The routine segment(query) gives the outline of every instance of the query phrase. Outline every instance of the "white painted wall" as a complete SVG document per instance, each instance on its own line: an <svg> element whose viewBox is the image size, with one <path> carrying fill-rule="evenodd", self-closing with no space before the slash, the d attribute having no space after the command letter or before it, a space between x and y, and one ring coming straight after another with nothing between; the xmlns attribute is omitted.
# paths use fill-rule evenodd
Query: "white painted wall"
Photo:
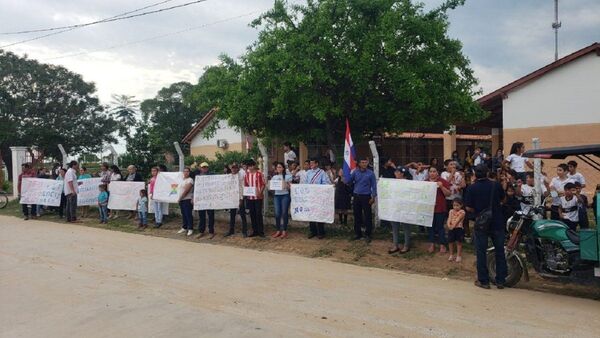
<svg viewBox="0 0 600 338"><path fill-rule="evenodd" d="M503 125L504 129L538 127L590 123L600 123L600 57L595 53L591 53L547 73L541 77L508 93L508 98L503 100Z"/></svg>
<svg viewBox="0 0 600 338"><path fill-rule="evenodd" d="M238 143L242 142L242 133L233 128L228 126L226 121L219 121L219 127L213 137L206 138L203 131L199 133L193 139L191 143L191 147L205 146L208 145L213 146L217 146L217 140L224 139L230 144Z"/></svg>

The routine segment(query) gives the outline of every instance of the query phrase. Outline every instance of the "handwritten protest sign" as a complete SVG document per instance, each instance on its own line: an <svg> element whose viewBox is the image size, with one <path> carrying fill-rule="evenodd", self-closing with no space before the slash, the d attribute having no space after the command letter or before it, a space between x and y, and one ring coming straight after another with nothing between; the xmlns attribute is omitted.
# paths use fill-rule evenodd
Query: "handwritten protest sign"
<svg viewBox="0 0 600 338"><path fill-rule="evenodd" d="M162 214L164 215L168 215L169 213L169 203L163 202L161 202L162 210ZM155 213L154 205L153 201L155 200L149 198L148 203L148 213L152 213L151 214Z"/></svg>
<svg viewBox="0 0 600 338"><path fill-rule="evenodd" d="M380 219L391 221L431 227L432 225L437 189L437 184L432 182L414 181L410 180L390 179L381 178L378 182L378 214Z"/></svg>
<svg viewBox="0 0 600 338"><path fill-rule="evenodd" d="M49 179L31 178L22 178L21 195L20 204L30 204L52 206L60 206L61 194L63 190L63 181L58 181Z"/></svg>
<svg viewBox="0 0 600 338"><path fill-rule="evenodd" d="M170 203L177 203L183 186L183 174L180 172L160 172L157 177L152 198L157 201L165 202Z"/></svg>
<svg viewBox="0 0 600 338"><path fill-rule="evenodd" d="M97 205L98 198L99 192L99 186L101 183L101 178L90 178L88 179L78 180L78 185L77 206L88 206Z"/></svg>
<svg viewBox="0 0 600 338"><path fill-rule="evenodd" d="M283 190L283 180L279 179L271 179L273 180L269 181L269 190L273 190L275 191L279 190Z"/></svg>
<svg viewBox="0 0 600 338"><path fill-rule="evenodd" d="M243 187L243 196L250 197L256 197L256 187Z"/></svg>
<svg viewBox="0 0 600 338"><path fill-rule="evenodd" d="M233 209L239 207L239 181L237 176L231 175L201 175L195 177L194 192L194 197L193 201L194 210L212 210Z"/></svg>
<svg viewBox="0 0 600 338"><path fill-rule="evenodd" d="M296 221L318 222L327 223L333 223L335 214L334 205L334 199L335 191L333 186L329 185L303 184L295 184L291 186L291 205L292 219Z"/></svg>
<svg viewBox="0 0 600 338"><path fill-rule="evenodd" d="M114 181L113 181L109 186L109 199L108 208L115 210L136 210L137 201L140 196L139 191L146 188L144 182Z"/></svg>

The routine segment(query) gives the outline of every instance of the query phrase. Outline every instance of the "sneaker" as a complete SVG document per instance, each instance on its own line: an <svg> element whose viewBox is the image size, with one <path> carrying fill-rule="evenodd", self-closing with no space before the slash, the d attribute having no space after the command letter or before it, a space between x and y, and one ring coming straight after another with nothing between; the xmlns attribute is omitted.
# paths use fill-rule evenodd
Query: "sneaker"
<svg viewBox="0 0 600 338"><path fill-rule="evenodd" d="M452 255L450 255L448 259L448 261L454 261L455 259L456 258Z"/></svg>
<svg viewBox="0 0 600 338"><path fill-rule="evenodd" d="M489 289L491 288L489 284L483 284L478 280L477 280L474 282L475 286L485 289Z"/></svg>
<svg viewBox="0 0 600 338"><path fill-rule="evenodd" d="M156 223L154 226L154 228L160 228L162 225L162 223Z"/></svg>
<svg viewBox="0 0 600 338"><path fill-rule="evenodd" d="M191 230L187 230L187 236L191 236L193 234L193 230L189 229Z"/></svg>
<svg viewBox="0 0 600 338"><path fill-rule="evenodd" d="M462 257L461 256L457 256L455 261L458 263L460 263L462 261Z"/></svg>
<svg viewBox="0 0 600 338"><path fill-rule="evenodd" d="M182 228L176 233L178 234L182 234L186 232L187 230L183 228Z"/></svg>

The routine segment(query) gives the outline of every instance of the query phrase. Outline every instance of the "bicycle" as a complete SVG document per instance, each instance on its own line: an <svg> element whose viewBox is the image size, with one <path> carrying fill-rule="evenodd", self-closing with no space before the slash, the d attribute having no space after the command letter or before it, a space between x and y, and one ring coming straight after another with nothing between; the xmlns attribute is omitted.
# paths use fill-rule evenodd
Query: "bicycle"
<svg viewBox="0 0 600 338"><path fill-rule="evenodd" d="M8 194L4 191L0 190L0 209L1 209L5 208L8 204L9 200L8 198Z"/></svg>

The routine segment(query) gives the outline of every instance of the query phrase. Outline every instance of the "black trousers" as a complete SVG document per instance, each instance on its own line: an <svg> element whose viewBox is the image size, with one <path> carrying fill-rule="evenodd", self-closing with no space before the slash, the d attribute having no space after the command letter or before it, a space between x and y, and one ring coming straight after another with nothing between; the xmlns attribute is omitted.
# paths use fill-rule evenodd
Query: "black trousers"
<svg viewBox="0 0 600 338"><path fill-rule="evenodd" d="M36 209L37 211L36 205L32 205L22 204L22 209L23 215L29 217L30 213L28 206L31 206L31 216L36 216Z"/></svg>
<svg viewBox="0 0 600 338"><path fill-rule="evenodd" d="M262 216L263 203L262 199L255 200L247 199L246 201L246 205L249 210L252 226L253 234L258 235L264 235L263 214Z"/></svg>
<svg viewBox="0 0 600 338"><path fill-rule="evenodd" d="M325 234L324 223L313 222L309 222L309 229L311 234L315 236L324 236Z"/></svg>
<svg viewBox="0 0 600 338"><path fill-rule="evenodd" d="M355 194L353 202L353 210L355 223L354 225L355 235L358 237L362 237L362 227L365 226L365 235L369 237L371 236L373 228L372 211L371 205L369 202L372 196L368 195L361 195Z"/></svg>
<svg viewBox="0 0 600 338"><path fill-rule="evenodd" d="M235 233L235 223L236 215L239 214L241 219L242 225L242 232L243 234L247 234L247 226L246 211L246 207L244 201L245 200L240 200L240 204L238 208L236 209L230 209L230 214L229 233L231 234Z"/></svg>
<svg viewBox="0 0 600 338"><path fill-rule="evenodd" d="M208 226L209 232L210 234L214 234L215 230L214 229L215 215L214 210L200 210L198 211L199 223L199 231L200 233L204 233L206 229L206 218L208 215Z"/></svg>

